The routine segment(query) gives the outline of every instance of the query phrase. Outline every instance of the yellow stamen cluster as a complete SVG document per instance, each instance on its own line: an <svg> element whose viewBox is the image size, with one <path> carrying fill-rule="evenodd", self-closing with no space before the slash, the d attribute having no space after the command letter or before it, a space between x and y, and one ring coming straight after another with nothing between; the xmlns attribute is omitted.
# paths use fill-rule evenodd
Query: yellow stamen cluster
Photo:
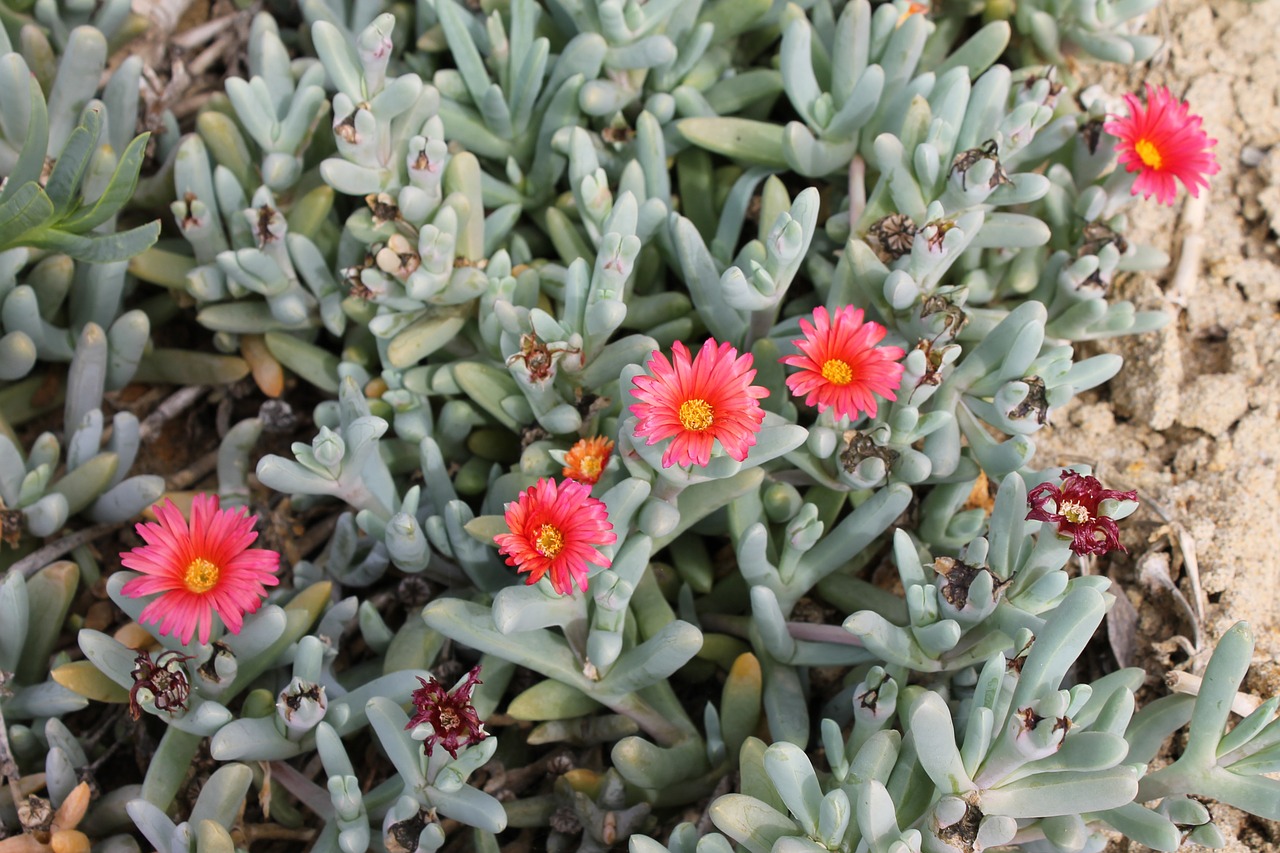
<svg viewBox="0 0 1280 853"><path fill-rule="evenodd" d="M828 359L823 363L821 373L826 380L834 384L843 386L849 384L853 378L853 371L846 362L840 359Z"/></svg>
<svg viewBox="0 0 1280 853"><path fill-rule="evenodd" d="M598 478L602 469L601 457L597 455L592 454L583 456L578 466L583 475L590 478Z"/></svg>
<svg viewBox="0 0 1280 853"><path fill-rule="evenodd" d="M552 524L544 524L538 529L534 545L536 551L541 555L548 558L554 559L563 548L564 540L562 532Z"/></svg>
<svg viewBox="0 0 1280 853"><path fill-rule="evenodd" d="M682 403L678 413L679 420L686 429L696 431L704 431L714 424L714 408L704 400L699 398L693 398Z"/></svg>
<svg viewBox="0 0 1280 853"><path fill-rule="evenodd" d="M186 568L183 578L184 585L191 593L202 594L207 592L217 584L220 573L219 567L205 558L196 558Z"/></svg>
<svg viewBox="0 0 1280 853"><path fill-rule="evenodd" d="M1143 138L1138 140L1134 146L1134 150L1145 165L1153 169L1160 169L1163 164L1163 158L1156 144L1147 139Z"/></svg>
<svg viewBox="0 0 1280 853"><path fill-rule="evenodd" d="M1087 509L1081 504L1075 502L1067 501L1062 503L1057 513L1073 524L1082 524L1087 523L1093 519Z"/></svg>

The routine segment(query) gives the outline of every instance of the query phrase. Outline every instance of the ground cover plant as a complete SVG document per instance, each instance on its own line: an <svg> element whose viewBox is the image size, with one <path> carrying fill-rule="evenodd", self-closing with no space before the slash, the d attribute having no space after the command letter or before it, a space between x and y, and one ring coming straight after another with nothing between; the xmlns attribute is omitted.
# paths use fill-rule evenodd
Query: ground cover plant
<svg viewBox="0 0 1280 853"><path fill-rule="evenodd" d="M192 111L128 47L146 28L126 3L5 2L0 49L0 567L0 851L260 849L758 851L1099 851L1116 832L1157 850L1226 843L1202 799L1280 821L1280 698L1243 708L1237 692L1253 655L1247 624L1225 634L1196 689L1138 704L1142 669L1091 673L1081 657L1118 594L1094 564L1116 550L1139 495L1086 469L1041 466L1033 437L1066 403L1120 371L1119 356L1078 352L1089 341L1157 330L1170 319L1111 296L1118 279L1163 268L1169 258L1124 236L1143 207L1201 193L1219 167L1193 107L1162 86L1118 94L1079 84L1085 64L1142 62L1159 44L1135 26L1159 1L565 0L268 3L226 12L239 52ZM206 394L204 446L167 467L157 437Z"/></svg>

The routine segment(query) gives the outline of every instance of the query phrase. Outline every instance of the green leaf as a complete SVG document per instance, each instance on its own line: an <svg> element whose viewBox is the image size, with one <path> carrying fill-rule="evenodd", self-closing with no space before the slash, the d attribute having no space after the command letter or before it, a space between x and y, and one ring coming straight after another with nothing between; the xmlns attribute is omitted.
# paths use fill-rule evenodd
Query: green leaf
<svg viewBox="0 0 1280 853"><path fill-rule="evenodd" d="M236 356L158 348L144 355L134 376L134 381L145 383L160 383L180 385L229 384L240 380L249 374L249 365L242 359Z"/></svg>
<svg viewBox="0 0 1280 853"><path fill-rule="evenodd" d="M35 78L31 77L29 81L29 89L32 106L25 140L17 162L9 176L5 188L0 191L0 204L5 203L28 183L37 184L43 171L47 151L49 126L47 106L42 92ZM1 224L4 216L0 216Z"/></svg>
<svg viewBox="0 0 1280 853"><path fill-rule="evenodd" d="M125 261L151 247L157 241L161 223L157 220L124 232L100 235L80 235L57 229L49 229L24 241L30 246L63 253L77 260L100 263Z"/></svg>
<svg viewBox="0 0 1280 853"><path fill-rule="evenodd" d="M789 168L783 148L784 128L775 124L745 119L725 117L692 117L677 122L677 129L687 141L702 148L724 155L741 163L764 166L781 170Z"/></svg>
<svg viewBox="0 0 1280 853"><path fill-rule="evenodd" d="M737 794L727 794L716 799L710 807L709 813L715 826L753 853L768 853L779 838L798 834L800 829L792 820L766 803L749 796Z"/></svg>
<svg viewBox="0 0 1280 853"><path fill-rule="evenodd" d="M41 570L27 582L30 620L22 657L15 674L20 683L34 684L43 680L49 668L49 663L79 584L80 574L78 566L70 560L59 560Z"/></svg>
<svg viewBox="0 0 1280 853"><path fill-rule="evenodd" d="M56 215L63 216L70 210L75 200L101 130L102 118L98 109L86 109L79 123L58 156L57 161L45 186L46 193L54 205Z"/></svg>
<svg viewBox="0 0 1280 853"><path fill-rule="evenodd" d="M59 227L63 230L76 233L89 231L112 218L132 196L136 186L150 133L144 133L134 138L123 153L102 196L89 207L80 209L61 222Z"/></svg>
<svg viewBox="0 0 1280 853"><path fill-rule="evenodd" d="M485 545L492 545L495 535L509 533L510 529L503 515L482 515L474 518L463 525L466 532Z"/></svg>
<svg viewBox="0 0 1280 853"><path fill-rule="evenodd" d="M439 0L436 5L436 11L455 63L474 104L478 106L482 103L485 93L492 83L486 70L484 62L466 25L462 10L451 0Z"/></svg>
<svg viewBox="0 0 1280 853"><path fill-rule="evenodd" d="M0 252L26 244L25 235L49 222L55 212L53 204L38 183L30 182L22 186L0 206L0 235Z"/></svg>
<svg viewBox="0 0 1280 853"><path fill-rule="evenodd" d="M517 720L539 721L569 719L583 716L601 708L600 703L573 687L554 680L547 680L538 683L523 692L512 700L508 708L508 713Z"/></svg>
<svg viewBox="0 0 1280 853"><path fill-rule="evenodd" d="M285 366L318 388L331 393L337 393L338 389L337 371L339 360L336 355L285 332L271 331L265 334L264 339L269 352Z"/></svg>

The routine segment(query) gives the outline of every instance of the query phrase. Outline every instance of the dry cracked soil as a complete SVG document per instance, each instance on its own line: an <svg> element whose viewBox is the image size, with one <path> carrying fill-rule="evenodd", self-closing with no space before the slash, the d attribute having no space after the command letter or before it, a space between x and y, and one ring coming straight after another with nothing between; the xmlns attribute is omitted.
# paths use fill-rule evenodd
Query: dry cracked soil
<svg viewBox="0 0 1280 853"><path fill-rule="evenodd" d="M1173 259L1166 271L1115 282L1118 291L1141 309L1160 308L1174 317L1161 332L1091 345L1087 352L1118 352L1127 360L1119 376L1100 392L1083 395L1055 415L1052 428L1040 436L1038 459L1048 464L1087 460L1112 487L1137 489L1146 504L1125 534L1130 558L1092 569L1110 573L1132 607L1122 601L1107 625L1114 653L1152 673L1151 698L1164 690L1160 677L1170 671L1201 674L1213 642L1237 620L1248 620L1257 639L1253 666L1243 690L1264 697L1280 693L1280 446L1280 348L1280 146L1280 1L1249 3L1242 0L1166 0L1143 26L1164 38L1164 46L1146 65L1106 69L1096 78L1114 92L1136 91L1146 82L1167 85L1203 117L1222 169L1198 200L1183 196L1173 209L1146 204L1132 212L1130 238L1164 248ZM1228 851L1280 851L1280 827L1214 803L1210 809L1229 838ZM1118 839L1110 849L1137 853L1148 848Z"/></svg>

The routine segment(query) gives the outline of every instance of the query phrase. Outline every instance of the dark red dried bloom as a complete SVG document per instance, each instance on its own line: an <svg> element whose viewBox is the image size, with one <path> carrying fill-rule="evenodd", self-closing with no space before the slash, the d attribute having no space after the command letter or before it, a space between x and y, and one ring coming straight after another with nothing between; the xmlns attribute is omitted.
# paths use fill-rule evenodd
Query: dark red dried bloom
<svg viewBox="0 0 1280 853"><path fill-rule="evenodd" d="M482 683L478 678L481 667L476 665L468 674L464 681L449 692L433 677L430 683L418 677L423 686L413 692L411 697L417 711L407 725L406 730L423 723L429 724L433 730L424 743L426 754L430 756L436 744L440 744L456 760L459 748L485 740L488 735L483 729L477 713L471 702L471 695L475 686Z"/></svg>
<svg viewBox="0 0 1280 853"><path fill-rule="evenodd" d="M131 674L134 683L130 690L128 710L132 719L139 720L143 711L137 697L139 690L145 688L153 693L155 709L172 713L178 710L185 710L190 690L190 685L184 662L193 658L174 651L164 651L153 661L147 651L138 651Z"/></svg>
<svg viewBox="0 0 1280 853"><path fill-rule="evenodd" d="M1136 492L1104 489L1097 478L1063 469L1061 486L1045 482L1028 492L1028 503L1031 508L1026 519L1057 524L1057 535L1071 540L1071 550L1078 555L1101 555L1113 550L1126 550L1119 540L1117 525L1112 518L1100 514L1099 504L1106 499L1138 501ZM1050 512L1045 505L1052 501L1055 509Z"/></svg>

